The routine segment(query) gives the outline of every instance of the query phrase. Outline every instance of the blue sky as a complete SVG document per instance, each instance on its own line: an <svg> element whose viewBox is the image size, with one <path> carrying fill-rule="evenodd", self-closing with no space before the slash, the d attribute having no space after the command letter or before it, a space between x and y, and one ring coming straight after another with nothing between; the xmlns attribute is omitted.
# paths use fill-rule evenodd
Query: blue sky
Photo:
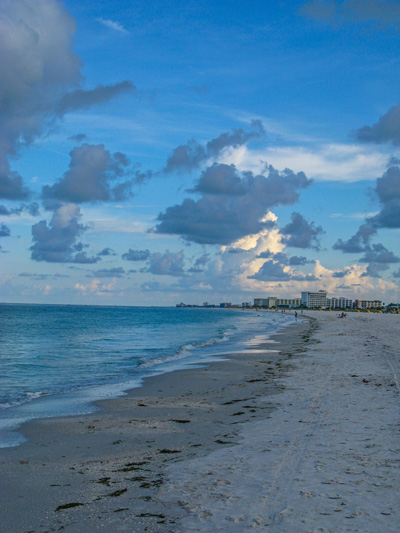
<svg viewBox="0 0 400 533"><path fill-rule="evenodd" d="M302 290L326 289L332 296L381 299L387 303L400 300L400 143L399 64L400 2L389 0L322 0L265 2L213 1L105 1L5 0L0 6L0 301L15 302L145 305L231 301L240 303L263 295L298 296Z"/></svg>

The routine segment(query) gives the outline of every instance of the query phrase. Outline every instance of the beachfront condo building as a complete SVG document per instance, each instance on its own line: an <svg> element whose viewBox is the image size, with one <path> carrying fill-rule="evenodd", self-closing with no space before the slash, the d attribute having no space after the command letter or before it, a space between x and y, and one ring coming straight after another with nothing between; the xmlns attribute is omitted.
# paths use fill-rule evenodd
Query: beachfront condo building
<svg viewBox="0 0 400 533"><path fill-rule="evenodd" d="M352 299L350 299L343 297L333 297L331 298L327 298L327 307L330 309L351 309L354 307L354 303Z"/></svg>
<svg viewBox="0 0 400 533"><path fill-rule="evenodd" d="M321 308L322 309L327 308L327 291L320 290L317 292L308 292L310 291L301 292L301 305L310 309L317 309Z"/></svg>
<svg viewBox="0 0 400 533"><path fill-rule="evenodd" d="M269 297L267 298L255 298L254 301L254 307L256 307L271 308L276 307L276 303L277 297Z"/></svg>
<svg viewBox="0 0 400 533"><path fill-rule="evenodd" d="M301 305L301 298L277 298L276 301L276 307L289 307L287 308L300 307Z"/></svg>
<svg viewBox="0 0 400 533"><path fill-rule="evenodd" d="M301 298L285 298L269 297L267 298L254 298L254 307L270 308L281 307L291 308L296 307L300 307L301 303Z"/></svg>
<svg viewBox="0 0 400 533"><path fill-rule="evenodd" d="M382 301L376 300L371 300L373 301L367 300L360 300L356 299L354 303L354 307L357 309L367 309L380 308L384 305Z"/></svg>

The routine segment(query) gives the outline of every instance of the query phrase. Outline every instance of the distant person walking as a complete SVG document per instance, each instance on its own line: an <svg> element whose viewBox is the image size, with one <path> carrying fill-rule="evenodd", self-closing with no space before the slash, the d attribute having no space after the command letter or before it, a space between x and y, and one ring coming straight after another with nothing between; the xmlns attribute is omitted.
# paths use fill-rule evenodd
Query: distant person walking
<svg viewBox="0 0 400 533"><path fill-rule="evenodd" d="M295 320L297 321L298 314L296 310L295 313Z"/></svg>

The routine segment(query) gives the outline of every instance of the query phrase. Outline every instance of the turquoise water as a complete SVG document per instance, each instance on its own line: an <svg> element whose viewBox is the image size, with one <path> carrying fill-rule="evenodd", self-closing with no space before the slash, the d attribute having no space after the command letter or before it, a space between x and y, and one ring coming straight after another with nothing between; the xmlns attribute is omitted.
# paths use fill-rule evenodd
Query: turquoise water
<svg viewBox="0 0 400 533"><path fill-rule="evenodd" d="M188 363L203 363L220 354L249 349L253 339L273 333L292 319L286 315L249 311L221 309L155 308L0 304L0 447L16 444L24 438L14 430L25 421L33 418L84 413L94 409L93 401L121 395L125 390L141 385L144 377L179 368Z"/></svg>

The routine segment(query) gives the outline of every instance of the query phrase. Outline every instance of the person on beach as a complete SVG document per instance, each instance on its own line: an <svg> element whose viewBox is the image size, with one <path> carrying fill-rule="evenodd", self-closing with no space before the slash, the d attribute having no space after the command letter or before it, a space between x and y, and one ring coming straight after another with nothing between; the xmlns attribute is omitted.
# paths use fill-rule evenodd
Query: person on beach
<svg viewBox="0 0 400 533"><path fill-rule="evenodd" d="M298 317L297 311L295 311L295 319L297 322L297 315Z"/></svg>

